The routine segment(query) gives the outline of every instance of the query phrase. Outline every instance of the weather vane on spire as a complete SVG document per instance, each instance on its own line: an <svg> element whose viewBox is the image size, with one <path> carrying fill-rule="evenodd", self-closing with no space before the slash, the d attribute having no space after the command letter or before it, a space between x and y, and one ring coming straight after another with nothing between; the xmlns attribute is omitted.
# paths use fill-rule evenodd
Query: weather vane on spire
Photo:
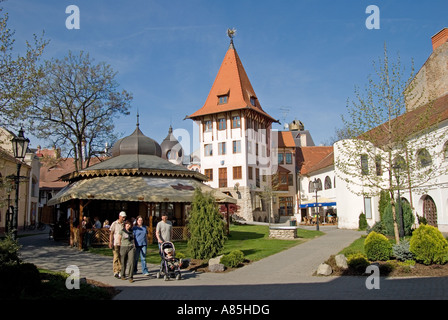
<svg viewBox="0 0 448 320"><path fill-rule="evenodd" d="M228 37L232 40L230 41L233 42L233 39L236 34L236 29L232 28L233 29L228 28L230 29L227 29L227 33Z"/></svg>

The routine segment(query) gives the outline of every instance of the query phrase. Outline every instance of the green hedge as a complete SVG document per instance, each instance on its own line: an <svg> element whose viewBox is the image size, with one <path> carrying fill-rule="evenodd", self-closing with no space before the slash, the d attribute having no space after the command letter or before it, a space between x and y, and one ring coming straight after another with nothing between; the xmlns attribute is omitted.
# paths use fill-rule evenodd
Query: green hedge
<svg viewBox="0 0 448 320"><path fill-rule="evenodd" d="M410 242L410 251L415 255L415 259L427 265L432 264L442 264L448 262L448 242L443 236L441 232L436 228L432 226L428 225L420 225L413 233Z"/></svg>
<svg viewBox="0 0 448 320"><path fill-rule="evenodd" d="M232 251L228 254L223 256L220 261L224 266L233 268L238 266L238 265L244 261L244 254L242 251L238 250L233 250L235 251Z"/></svg>
<svg viewBox="0 0 448 320"><path fill-rule="evenodd" d="M389 259L392 255L392 245L389 241L386 236L372 231L366 238L364 243L364 247L367 257L371 261L385 261Z"/></svg>

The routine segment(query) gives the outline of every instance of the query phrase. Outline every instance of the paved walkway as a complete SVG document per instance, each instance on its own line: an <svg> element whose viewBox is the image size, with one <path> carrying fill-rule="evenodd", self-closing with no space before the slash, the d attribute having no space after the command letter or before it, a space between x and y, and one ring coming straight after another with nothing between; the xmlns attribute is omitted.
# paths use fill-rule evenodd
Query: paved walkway
<svg viewBox="0 0 448 320"><path fill-rule="evenodd" d="M51 270L64 271L68 265L77 265L82 276L111 285L122 291L114 298L118 300L240 300L315 300L320 299L329 300L400 299L404 300L415 299L448 299L448 278L420 278L396 279L380 278L380 289L366 289L366 277L321 277L312 276L318 265L357 239L362 233L351 230L341 230L334 227L320 226L326 234L242 268L226 273L196 273L183 270L183 279L166 281L154 278L159 266L150 265L151 277L146 277L139 273L134 276L134 283L117 279L112 276L112 258L90 254L48 239L47 233L35 236L18 238L22 246L21 255L23 260Z"/></svg>

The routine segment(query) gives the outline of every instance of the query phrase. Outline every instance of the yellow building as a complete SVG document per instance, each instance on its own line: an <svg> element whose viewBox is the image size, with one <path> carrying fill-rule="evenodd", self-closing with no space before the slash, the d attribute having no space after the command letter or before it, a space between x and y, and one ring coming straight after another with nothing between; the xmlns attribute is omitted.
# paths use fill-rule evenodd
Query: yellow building
<svg viewBox="0 0 448 320"><path fill-rule="evenodd" d="M19 187L18 222L18 230L23 230L26 225L34 224L37 221L39 185L39 162L34 153L29 150L21 166L19 175L22 177ZM12 207L14 207L16 194L15 189L15 178L17 175L17 165L20 161L13 157L11 140L15 135L10 131L0 127L0 233L4 233L7 220L8 212L12 212Z"/></svg>

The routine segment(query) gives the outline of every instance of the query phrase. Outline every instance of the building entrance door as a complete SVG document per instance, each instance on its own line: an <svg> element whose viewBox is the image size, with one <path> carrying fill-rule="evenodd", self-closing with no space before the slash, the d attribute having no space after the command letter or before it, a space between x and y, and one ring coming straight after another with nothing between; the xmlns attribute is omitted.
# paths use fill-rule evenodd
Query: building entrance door
<svg viewBox="0 0 448 320"><path fill-rule="evenodd" d="M432 226L437 227L437 211L436 206L433 200L430 196L427 195L424 199L423 202L423 215L426 220L427 220L427 224Z"/></svg>
<svg viewBox="0 0 448 320"><path fill-rule="evenodd" d="M227 168L219 168L219 188L226 188L227 186Z"/></svg>

